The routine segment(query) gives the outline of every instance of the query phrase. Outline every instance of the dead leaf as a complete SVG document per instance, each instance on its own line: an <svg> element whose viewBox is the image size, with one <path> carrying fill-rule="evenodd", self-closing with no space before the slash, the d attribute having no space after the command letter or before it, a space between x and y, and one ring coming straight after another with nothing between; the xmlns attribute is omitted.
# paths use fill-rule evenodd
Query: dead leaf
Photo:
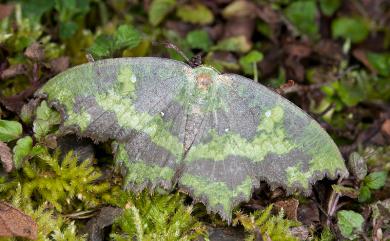
<svg viewBox="0 0 390 241"><path fill-rule="evenodd" d="M292 88L295 84L296 83L292 80L288 80L287 82L283 84L277 89L275 91L279 94L283 95L287 89L288 89Z"/></svg>
<svg viewBox="0 0 390 241"><path fill-rule="evenodd" d="M18 75L22 75L26 73L26 69L25 65L21 64L14 64L16 65L12 65L8 68L3 71L2 71L1 75L1 79L8 79L14 77Z"/></svg>
<svg viewBox="0 0 390 241"><path fill-rule="evenodd" d="M246 41L251 43L252 36L254 32L255 28L255 19L247 18L236 18L228 21L225 26L223 38L227 38L237 36L245 36Z"/></svg>
<svg viewBox="0 0 390 241"><path fill-rule="evenodd" d="M13 207L9 204L0 200L0 237L21 237L33 240L37 240L37 225L32 218L21 211Z"/></svg>
<svg viewBox="0 0 390 241"><path fill-rule="evenodd" d="M34 43L28 47L24 52L25 56L35 61L42 61L44 58L44 50L41 44L38 43Z"/></svg>
<svg viewBox="0 0 390 241"><path fill-rule="evenodd" d="M67 69L68 69L70 64L69 59L69 57L63 57L65 56L52 60L50 63L50 67L53 73L58 73L62 72Z"/></svg>
<svg viewBox="0 0 390 241"><path fill-rule="evenodd" d="M290 229L290 233L294 236L298 238L300 240L307 240L309 237L310 232L309 232L308 228L302 225L303 226L294 227Z"/></svg>
<svg viewBox="0 0 390 241"><path fill-rule="evenodd" d="M308 226L312 225L317 224L321 221L320 220L319 210L315 202L311 201L309 201L309 202L301 204L299 207L298 212L298 221L299 221L303 224Z"/></svg>
<svg viewBox="0 0 390 241"><path fill-rule="evenodd" d="M333 186L332 184L332 189L337 193L343 196L346 196L352 198L357 198L359 194L359 191L353 188L340 185L338 185L334 184Z"/></svg>
<svg viewBox="0 0 390 241"><path fill-rule="evenodd" d="M376 70L371 64L368 60L366 54L364 50L360 49L354 49L352 53L355 58L357 59L367 67L373 74L377 74L377 72Z"/></svg>
<svg viewBox="0 0 390 241"><path fill-rule="evenodd" d="M0 141L0 159L2 163L3 167L3 168L7 173L12 171L13 166L11 149L5 143Z"/></svg>
<svg viewBox="0 0 390 241"><path fill-rule="evenodd" d="M303 65L300 61L299 59L295 58L289 56L285 59L284 64L286 71L286 77L291 79L295 79L297 82L301 82L304 80L305 74L305 69Z"/></svg>
<svg viewBox="0 0 390 241"><path fill-rule="evenodd" d="M298 42L294 42L292 43L287 43L284 47L285 51L287 55L297 59L299 59L307 57L311 54L312 51L309 45L307 44Z"/></svg>
<svg viewBox="0 0 390 241"><path fill-rule="evenodd" d="M1 20L9 16L13 12L14 6L10 4L0 4L0 20Z"/></svg>
<svg viewBox="0 0 390 241"><path fill-rule="evenodd" d="M383 123L381 128L382 132L383 132L389 136L390 136L390 119L386 119Z"/></svg>
<svg viewBox="0 0 390 241"><path fill-rule="evenodd" d="M123 209L119 208L109 207L103 207L100 211L98 215L88 221L87 225L89 237L89 240L101 241L104 240L104 229L109 226L113 224L115 219L123 213Z"/></svg>
<svg viewBox="0 0 390 241"><path fill-rule="evenodd" d="M286 217L291 220L297 220L297 210L299 205L299 201L297 199L293 198L285 200L283 200L275 202L274 205L279 212L282 208L283 209Z"/></svg>
<svg viewBox="0 0 390 241"><path fill-rule="evenodd" d="M328 63L338 65L340 61L342 61L344 57L342 52L342 48L341 45L334 41L327 39L323 39L316 43L312 49L314 53L315 53L319 56L319 60L324 63Z"/></svg>

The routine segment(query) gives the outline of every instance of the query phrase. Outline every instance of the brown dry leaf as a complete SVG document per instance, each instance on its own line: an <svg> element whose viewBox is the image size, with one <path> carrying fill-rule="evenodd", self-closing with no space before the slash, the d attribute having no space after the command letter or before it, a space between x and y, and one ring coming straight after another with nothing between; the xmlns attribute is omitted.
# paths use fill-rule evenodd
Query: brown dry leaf
<svg viewBox="0 0 390 241"><path fill-rule="evenodd" d="M320 217L319 210L316 203L313 201L309 201L309 202L301 204L299 207L298 212L298 221L307 226L318 224L320 221Z"/></svg>
<svg viewBox="0 0 390 241"><path fill-rule="evenodd" d="M14 8L14 6L9 4L0 4L0 20L1 20L9 16L12 12Z"/></svg>
<svg viewBox="0 0 390 241"><path fill-rule="evenodd" d="M286 90L291 89L295 84L296 83L292 80L288 80L286 83L282 84L279 88L275 90L277 93L282 95L284 94Z"/></svg>
<svg viewBox="0 0 390 241"><path fill-rule="evenodd" d="M343 57L342 49L341 45L334 41L327 39L322 39L317 43L315 44L313 48L313 52L317 54L320 58L318 59L322 62L338 65L339 62L343 60L344 56Z"/></svg>
<svg viewBox="0 0 390 241"><path fill-rule="evenodd" d="M282 208L283 209L285 214L288 219L293 220L297 220L297 213L299 202L297 199L293 198L285 200L283 200L275 202L274 205L279 212Z"/></svg>
<svg viewBox="0 0 390 241"><path fill-rule="evenodd" d="M28 47L24 52L25 56L33 60L38 61L42 61L44 58L44 50L41 44L37 43L34 43Z"/></svg>
<svg viewBox="0 0 390 241"><path fill-rule="evenodd" d="M119 208L109 207L103 207L97 215L93 218L88 221L87 226L89 236L89 240L99 241L103 241L104 239L104 229L107 227L112 225L116 218L122 214L123 213L123 209Z"/></svg>
<svg viewBox="0 0 390 241"><path fill-rule="evenodd" d="M251 43L251 39L255 29L255 20L250 18L235 18L237 19L232 19L227 22L224 29L224 33L223 38L227 38L237 36L245 36L247 42Z"/></svg>
<svg viewBox="0 0 390 241"><path fill-rule="evenodd" d="M390 119L386 119L383 123L381 128L382 132L383 132L389 136L390 136Z"/></svg>
<svg viewBox="0 0 390 241"><path fill-rule="evenodd" d="M50 63L50 67L53 73L59 73L64 71L69 68L70 63L69 58L69 57L64 56L53 60Z"/></svg>
<svg viewBox="0 0 390 241"><path fill-rule="evenodd" d="M26 73L26 69L25 65L21 64L15 64L6 69L2 72L1 73L1 79L8 79L14 77L18 75L21 75Z"/></svg>
<svg viewBox="0 0 390 241"><path fill-rule="evenodd" d="M375 68L371 65L367 58L365 51L361 49L354 49L352 53L355 58L357 59L367 67L373 74L377 74L377 72Z"/></svg>
<svg viewBox="0 0 390 241"><path fill-rule="evenodd" d="M299 59L288 56L284 61L284 64L287 78L294 79L298 82L302 82L304 80L305 74L305 69L303 65L300 61Z"/></svg>
<svg viewBox="0 0 390 241"><path fill-rule="evenodd" d="M287 55L297 59L299 59L307 57L311 54L312 51L310 46L308 44L297 42L293 42L291 43L287 43L284 47L285 51Z"/></svg>
<svg viewBox="0 0 390 241"><path fill-rule="evenodd" d="M290 229L290 233L294 236L298 238L300 240L308 240L310 232L309 231L307 227L303 226L297 226L299 227L294 227Z"/></svg>
<svg viewBox="0 0 390 241"><path fill-rule="evenodd" d="M11 149L5 143L0 141L0 159L3 166L3 168L6 172L10 172L12 170L13 166Z"/></svg>
<svg viewBox="0 0 390 241"><path fill-rule="evenodd" d="M37 225L32 218L21 211L13 207L9 204L0 200L0 237L21 237L33 240L37 239Z"/></svg>

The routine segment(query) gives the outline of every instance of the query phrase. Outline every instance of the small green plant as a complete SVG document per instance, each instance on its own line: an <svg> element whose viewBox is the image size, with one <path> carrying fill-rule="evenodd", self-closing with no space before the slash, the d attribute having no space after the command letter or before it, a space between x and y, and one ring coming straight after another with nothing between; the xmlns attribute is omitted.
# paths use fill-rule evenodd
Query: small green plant
<svg viewBox="0 0 390 241"><path fill-rule="evenodd" d="M183 203L183 196L178 193L166 195L156 194L151 196L149 193L144 191L139 196L129 193L129 199L126 205L123 215L117 219L113 227L113 231L110 235L112 239L117 241L134 240L159 240L163 241L180 240L194 240L200 236L206 236L206 232L205 228L196 218L191 215L192 211L192 206L185 206Z"/></svg>
<svg viewBox="0 0 390 241"><path fill-rule="evenodd" d="M360 187L358 201L363 202L367 201L371 199L371 194L372 190L377 190L383 187L385 184L387 177L387 172L385 171L380 171L376 172L373 172L366 176L363 180Z"/></svg>
<svg viewBox="0 0 390 241"><path fill-rule="evenodd" d="M233 225L236 225L240 223L249 234L246 238L246 240L251 241L258 240L259 234L264 240L283 241L297 241L298 239L291 234L289 229L298 225L298 222L290 220L284 218L284 212L280 211L278 215L272 215L271 212L274 205L270 205L264 210L258 210L249 215L245 214L240 211L236 212L236 217L233 221Z"/></svg>
<svg viewBox="0 0 390 241"><path fill-rule="evenodd" d="M362 215L351 210L342 210L337 213L338 225L339 228L342 235L346 238L350 240L354 240L354 239L358 238L359 233L363 231L363 229L364 219Z"/></svg>

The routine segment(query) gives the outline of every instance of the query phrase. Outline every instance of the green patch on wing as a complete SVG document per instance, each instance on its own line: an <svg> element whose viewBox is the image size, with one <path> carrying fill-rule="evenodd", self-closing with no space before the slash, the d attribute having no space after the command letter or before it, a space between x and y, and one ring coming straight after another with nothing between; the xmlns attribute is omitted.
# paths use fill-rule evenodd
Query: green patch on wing
<svg viewBox="0 0 390 241"><path fill-rule="evenodd" d="M336 175L337 171L345 170L345 165L342 157L337 147L329 138L324 130L313 120L309 125L305 127L301 136L296 142L296 145L312 156L312 158L309 162L309 167L307 171L302 171L300 163L298 159L298 165L287 169L288 183L290 185L297 183L301 184L306 190L308 187L309 181L314 174L325 173L329 173L333 177ZM303 148L307 146L311 147L308 149L303 149Z"/></svg>
<svg viewBox="0 0 390 241"><path fill-rule="evenodd" d="M195 160L205 160L224 161L229 155L236 155L245 157L255 162L259 162L263 160L267 154L272 153L280 155L287 153L294 148L294 144L286 138L286 135L283 126L283 110L281 106L277 106L272 109L265 112L260 122L257 135L250 141L242 137L239 133L235 133L230 131L223 135L218 135L215 130L210 130L211 141L206 143L195 146L191 148L185 160L187 163Z"/></svg>
<svg viewBox="0 0 390 241"><path fill-rule="evenodd" d="M128 67L121 70L118 76L118 82L116 86L104 93L95 95L97 104L105 111L114 112L117 118L118 124L123 128L140 131L149 135L151 139L155 144L164 148L170 152L179 159L182 155L183 151L183 145L178 138L172 135L169 131L172 127L172 123L164 122L161 115L157 115L153 116L147 113L137 111L133 103L133 98L135 98L135 84L137 80Z"/></svg>
<svg viewBox="0 0 390 241"><path fill-rule="evenodd" d="M251 196L251 192L253 184L251 178L248 176L243 182L239 184L233 189L229 187L226 183L211 180L206 177L187 174L184 174L180 179L180 184L188 189L192 192L194 196L201 199L208 204L212 211L222 210L221 214L225 214L227 219L230 220L233 207L232 205L236 199L237 200L247 199Z"/></svg>
<svg viewBox="0 0 390 241"><path fill-rule="evenodd" d="M134 161L130 159L125 148L124 144L118 144L115 158L117 163L124 165L127 169L132 171L128 171L125 177L125 183L132 183L136 184L141 185L148 181L153 183L157 181L162 179L168 181L172 181L174 174L174 170L168 167L162 167L155 165L145 163L141 160Z"/></svg>

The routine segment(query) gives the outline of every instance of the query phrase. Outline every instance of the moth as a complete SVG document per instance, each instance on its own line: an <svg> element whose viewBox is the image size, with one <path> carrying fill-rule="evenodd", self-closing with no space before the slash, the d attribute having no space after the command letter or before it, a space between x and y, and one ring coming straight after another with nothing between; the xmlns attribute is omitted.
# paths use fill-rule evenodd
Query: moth
<svg viewBox="0 0 390 241"><path fill-rule="evenodd" d="M240 203L249 200L254 188L259 187L261 181L266 181L272 188L283 187L290 193L298 191L308 193L312 184L326 176L333 178L347 173L344 161L335 143L316 121L299 108L281 96L265 87L245 77L234 74L221 74L211 67L201 66L193 68L182 62L154 57L108 59L81 65L67 70L51 79L34 96L47 100L52 107L61 113L63 120L59 131L60 135L73 134L99 142L112 141L115 162L123 168L126 187L134 191L140 191L146 188L152 189L160 187L170 190L176 187L190 195L194 200L204 203L208 210L220 214L223 219L230 221L232 216L232 209Z"/></svg>

